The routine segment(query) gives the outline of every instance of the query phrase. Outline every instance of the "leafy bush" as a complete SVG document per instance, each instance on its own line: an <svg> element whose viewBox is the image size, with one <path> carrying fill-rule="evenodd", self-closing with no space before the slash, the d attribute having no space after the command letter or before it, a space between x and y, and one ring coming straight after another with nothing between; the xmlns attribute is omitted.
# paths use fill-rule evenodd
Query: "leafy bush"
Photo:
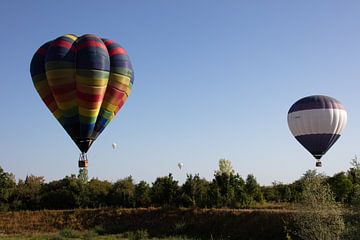
<svg viewBox="0 0 360 240"><path fill-rule="evenodd" d="M130 239L128 240L140 240L147 239L149 238L149 234L148 234L147 230L139 230L132 232L128 232L123 235L128 238Z"/></svg>
<svg viewBox="0 0 360 240"><path fill-rule="evenodd" d="M104 229L104 227L97 225L99 226L95 226L94 230L93 228L93 232L94 232L99 235L104 235L108 232Z"/></svg>
<svg viewBox="0 0 360 240"><path fill-rule="evenodd" d="M331 191L330 186L325 181L325 177L316 173L316 171L308 171L304 176L302 180L303 184L303 190L300 203L296 212L293 218L294 222L294 225L291 231L294 237L302 239L317 240L330 239L334 240L341 239L345 229L345 225L343 215L343 209L335 200L333 193Z"/></svg>
<svg viewBox="0 0 360 240"><path fill-rule="evenodd" d="M82 235L78 232L72 229L68 228L65 228L61 230L59 234L61 237L70 238L80 238L81 236Z"/></svg>

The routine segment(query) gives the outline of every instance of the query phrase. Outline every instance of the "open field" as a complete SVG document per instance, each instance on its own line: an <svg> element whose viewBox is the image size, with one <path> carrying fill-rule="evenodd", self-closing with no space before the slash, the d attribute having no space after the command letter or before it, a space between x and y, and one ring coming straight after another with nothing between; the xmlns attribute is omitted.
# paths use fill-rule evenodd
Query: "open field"
<svg viewBox="0 0 360 240"><path fill-rule="evenodd" d="M67 236L65 235L61 232L60 232L56 234L47 234L25 235L0 235L0 239L5 240L62 240L71 239L100 240L127 240L144 239L140 236L133 235L129 234L120 234L104 235L102 236L92 232L77 232L73 235ZM192 240L191 238L181 237L166 237L164 238L146 238L146 239L153 240Z"/></svg>
<svg viewBox="0 0 360 240"><path fill-rule="evenodd" d="M150 208L148 209L86 209L59 211L52 210L36 211L8 212L0 213L0 233L7 237L1 239L21 239L16 237L19 233L22 240L27 235L31 239L54 239L61 231L80 232L82 237L77 239L85 239L86 233L96 232L96 236L90 239L126 239L126 233L131 233L130 239L142 239L140 238L134 238L134 234L140 231L140 235L144 233L151 238L169 239L168 236L185 236L191 239L285 239L284 226L284 221L289 221L293 212L292 210L278 209L263 209L241 210L217 209L168 209ZM49 236L43 236L44 233L50 233L55 235ZM40 234L41 238L31 238ZM114 233L116 235L107 236Z"/></svg>

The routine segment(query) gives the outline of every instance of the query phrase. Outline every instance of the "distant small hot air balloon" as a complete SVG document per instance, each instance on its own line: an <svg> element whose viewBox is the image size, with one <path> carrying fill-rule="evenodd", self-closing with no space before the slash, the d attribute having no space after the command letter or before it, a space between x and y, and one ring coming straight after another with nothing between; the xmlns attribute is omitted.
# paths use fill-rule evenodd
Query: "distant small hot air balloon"
<svg viewBox="0 0 360 240"><path fill-rule="evenodd" d="M117 144L116 143L112 143L112 147L114 150L117 146Z"/></svg>
<svg viewBox="0 0 360 240"><path fill-rule="evenodd" d="M317 161L315 166L320 167L321 163L320 159L331 147L338 139L347 122L347 113L343 105L337 100L331 97L320 95L316 95L303 98L294 103L289 110L287 118L290 130L295 137L314 157Z"/></svg>
<svg viewBox="0 0 360 240"><path fill-rule="evenodd" d="M183 163L178 163L178 168L181 170L183 166Z"/></svg>

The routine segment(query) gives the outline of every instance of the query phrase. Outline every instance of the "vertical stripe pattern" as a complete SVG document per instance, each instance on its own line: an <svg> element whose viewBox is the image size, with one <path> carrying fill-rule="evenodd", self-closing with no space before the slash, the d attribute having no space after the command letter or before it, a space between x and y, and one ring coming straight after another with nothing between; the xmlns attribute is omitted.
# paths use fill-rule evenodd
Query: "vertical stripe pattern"
<svg viewBox="0 0 360 240"><path fill-rule="evenodd" d="M91 145L112 119L123 105L130 94L134 76L130 60L125 49L111 40L102 39L94 35L87 34L80 37L71 34L67 34L45 44L40 47L34 55L31 62L30 71L34 85L40 96L46 105L67 132L83 153L86 153Z"/></svg>

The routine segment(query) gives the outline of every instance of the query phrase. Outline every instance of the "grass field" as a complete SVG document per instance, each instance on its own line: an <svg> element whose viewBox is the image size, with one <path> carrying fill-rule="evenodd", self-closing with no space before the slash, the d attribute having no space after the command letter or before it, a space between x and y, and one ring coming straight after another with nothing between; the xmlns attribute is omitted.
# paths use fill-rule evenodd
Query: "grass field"
<svg viewBox="0 0 360 240"><path fill-rule="evenodd" d="M147 231L141 231L129 232L122 234L99 235L96 230L81 232L68 229L65 229L57 233L49 234L32 234L16 235L18 234L12 235L0 235L0 239L7 240L66 240L70 239L73 240L77 239L86 240L138 240L144 239L153 240L191 240L191 238L183 237L175 237L153 238L149 237Z"/></svg>
<svg viewBox="0 0 360 240"><path fill-rule="evenodd" d="M131 240L150 239L171 239L175 240L186 239L199 239L203 240L216 239L285 239L284 222L288 221L294 212L288 209L248 209L244 210L226 209L172 209L150 208L148 209L92 209L58 210L7 212L0 213L0 239L48 239L52 240L71 239L127 239Z"/></svg>

